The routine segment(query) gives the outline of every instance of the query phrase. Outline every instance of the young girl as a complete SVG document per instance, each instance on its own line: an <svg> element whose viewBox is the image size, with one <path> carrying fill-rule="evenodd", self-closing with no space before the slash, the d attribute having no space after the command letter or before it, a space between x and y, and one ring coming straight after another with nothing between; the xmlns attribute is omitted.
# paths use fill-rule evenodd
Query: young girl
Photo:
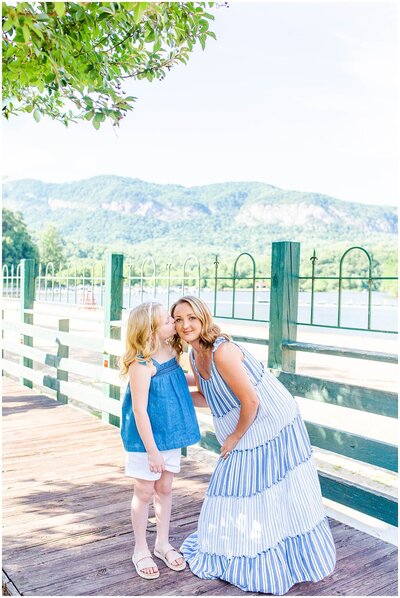
<svg viewBox="0 0 400 598"><path fill-rule="evenodd" d="M157 579L160 574L147 545L146 532L150 499L154 496L153 500L157 527L154 555L162 560L171 570L182 571L187 566L181 554L169 544L169 530L172 496L172 485L174 474L180 471L181 448L198 442L200 435L193 404L183 370L177 362L175 353L168 341L175 333L174 320L160 303L150 302L140 305L131 311L128 321L126 339L126 351L122 358L122 373L130 375L122 407L121 437L126 451L126 461L125 474L134 478L134 493L131 506L131 515L135 544L132 560L138 574L145 579Z"/></svg>

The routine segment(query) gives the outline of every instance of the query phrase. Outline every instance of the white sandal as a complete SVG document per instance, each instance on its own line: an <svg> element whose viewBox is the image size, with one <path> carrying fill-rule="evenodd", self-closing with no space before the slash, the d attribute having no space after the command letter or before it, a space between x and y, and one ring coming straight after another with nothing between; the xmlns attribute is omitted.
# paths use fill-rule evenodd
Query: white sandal
<svg viewBox="0 0 400 598"><path fill-rule="evenodd" d="M184 558L182 554L171 546L171 548L168 548L163 554L156 549L154 549L154 556L162 560L171 570L179 572L186 568L186 563L185 559L180 565L174 565L172 561L176 560L179 558ZM176 558L169 560L167 558L167 554L173 551L180 555Z"/></svg>
<svg viewBox="0 0 400 598"><path fill-rule="evenodd" d="M145 551L142 551L132 554L132 561L139 576L145 579L149 580L156 579L160 576L160 572L158 571L154 573L146 573L140 569L138 565L140 561L144 560L146 558L150 558L153 562L154 566L142 567L142 569L157 568L157 566L154 562L151 554L149 550Z"/></svg>

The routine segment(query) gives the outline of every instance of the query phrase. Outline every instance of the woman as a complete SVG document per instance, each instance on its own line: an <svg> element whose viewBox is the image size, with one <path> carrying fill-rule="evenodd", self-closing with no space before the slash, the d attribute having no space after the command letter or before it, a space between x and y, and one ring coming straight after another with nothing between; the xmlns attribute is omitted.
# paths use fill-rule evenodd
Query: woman
<svg viewBox="0 0 400 598"><path fill-rule="evenodd" d="M175 321L176 333L173 343L178 355L182 353L183 341L191 345L190 361L199 393L193 393L196 406L209 406L213 415L216 436L221 445L221 456L212 475L199 518L198 530L184 541L181 549L193 573L203 579L222 579L244 590L283 595L297 582L321 580L333 571L335 563L335 547L322 502L317 473L313 462L311 445L296 402L282 384L244 348L238 346L214 324L208 306L200 298L185 296L173 305L171 313Z"/></svg>

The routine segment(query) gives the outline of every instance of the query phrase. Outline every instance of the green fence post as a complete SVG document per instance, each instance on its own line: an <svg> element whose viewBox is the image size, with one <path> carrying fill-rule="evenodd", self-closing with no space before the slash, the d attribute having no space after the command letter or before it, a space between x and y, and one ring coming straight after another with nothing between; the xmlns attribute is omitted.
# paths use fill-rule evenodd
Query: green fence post
<svg viewBox="0 0 400 598"><path fill-rule="evenodd" d="M69 358L69 347L59 342L58 341L57 357L62 358ZM69 332L69 319L60 319L58 322L58 330L62 332ZM68 381L68 372L61 369L57 368L57 381ZM68 396L60 392L59 388L59 384L57 384L57 401L64 403L68 403Z"/></svg>
<svg viewBox="0 0 400 598"><path fill-rule="evenodd" d="M283 348L282 341L296 341L297 335L297 322L300 252L300 242L273 242L272 247L270 317L269 336L268 367L289 372L296 372L296 352Z"/></svg>
<svg viewBox="0 0 400 598"><path fill-rule="evenodd" d="M121 320L122 316L123 296L123 255L113 253L107 255L106 262L105 285L104 308L104 338L121 340L121 327L113 325L111 322ZM120 400L121 387L105 382L103 390L104 394L108 397L116 400ZM116 426L120 425L120 418L108 413L102 412L102 420L107 422ZM109 368L115 369L119 368L119 357L110 354L107 358Z"/></svg>
<svg viewBox="0 0 400 598"><path fill-rule="evenodd" d="M33 324L33 313L26 313L26 310L33 310L35 295L35 261L32 259L21 259L21 286L20 309L20 319L22 323L29 324ZM33 337L25 335L21 335L21 344L32 347L33 345ZM20 365L33 369L33 360L20 356ZM21 384L30 388L34 388L32 381L27 379L22 376L20 379Z"/></svg>

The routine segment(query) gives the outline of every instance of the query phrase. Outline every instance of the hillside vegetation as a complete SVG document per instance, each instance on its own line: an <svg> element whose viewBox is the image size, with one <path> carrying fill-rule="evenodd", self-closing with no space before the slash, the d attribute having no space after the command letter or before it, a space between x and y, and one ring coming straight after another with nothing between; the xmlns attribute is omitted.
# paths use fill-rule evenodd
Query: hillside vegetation
<svg viewBox="0 0 400 598"><path fill-rule="evenodd" d="M20 211L32 233L38 236L46 223L54 223L66 242L69 259L102 259L106 251L121 251L140 268L141 261L149 254L155 257L160 271L164 271L168 263L173 263L173 270L180 271L186 255L195 254L202 262L203 273L212 275L215 255L220 255L220 273L232 274L234 258L241 252L250 252L257 260L257 273L266 274L269 270L272 241L281 240L299 241L302 245L302 275L310 275L313 250L317 251L316 276L338 276L340 257L349 246L360 245L372 253L374 276L395 276L397 269L396 243L397 215L395 208L344 202L322 194L285 190L267 184L254 182L234 182L192 187L155 184L132 178L115 176L98 176L85 180L62 184L51 184L29 179L9 182L3 185L3 201L7 208ZM346 260L347 274L368 270L367 258L360 252L352 252ZM238 270L243 275L250 273L250 260L241 259ZM387 282L383 287L393 287L393 283Z"/></svg>

